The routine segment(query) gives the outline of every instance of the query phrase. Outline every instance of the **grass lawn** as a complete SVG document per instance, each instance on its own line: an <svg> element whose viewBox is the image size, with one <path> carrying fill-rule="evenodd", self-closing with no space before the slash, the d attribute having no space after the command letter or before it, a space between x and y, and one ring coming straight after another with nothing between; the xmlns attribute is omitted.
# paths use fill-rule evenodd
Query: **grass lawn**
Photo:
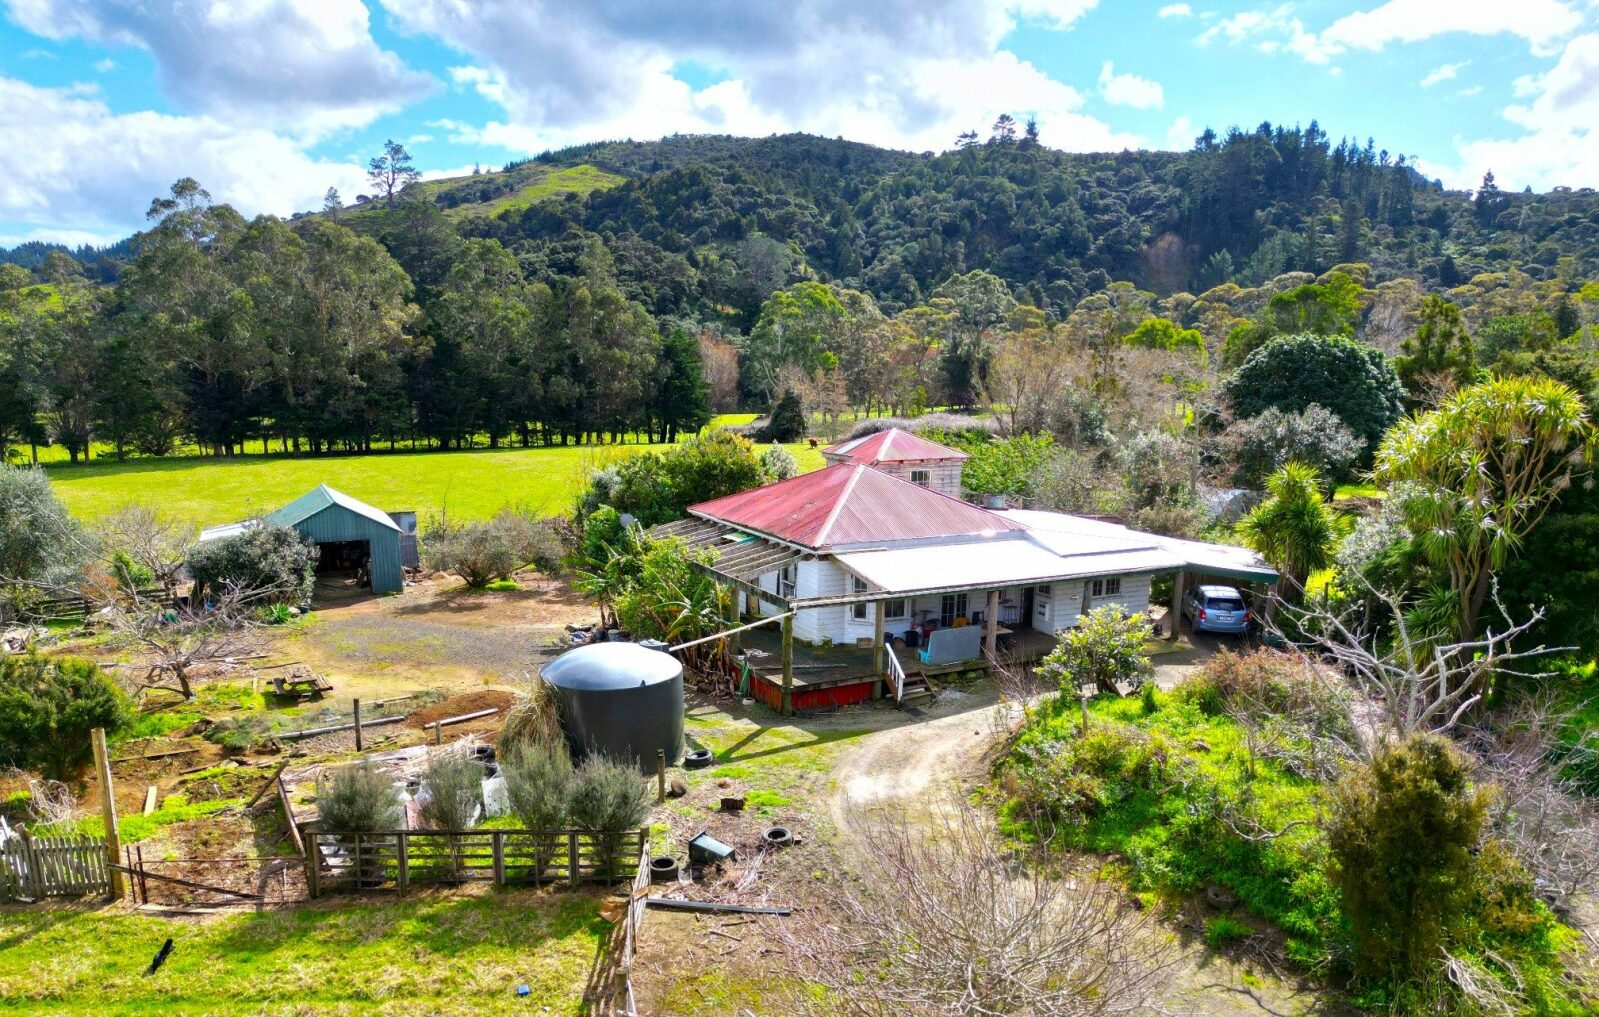
<svg viewBox="0 0 1599 1017"><path fill-rule="evenodd" d="M386 510L417 510L424 518L445 508L454 518L487 518L505 506L522 506L547 515L569 510L588 473L616 459L659 446L625 445L518 449L379 453L368 455L309 457L250 455L230 458L180 457L98 461L75 465L56 463L47 466L57 494L77 517L90 520L130 504L151 505L171 516L200 525L220 524L276 509L322 482ZM788 445L804 471L822 467L821 455L806 445Z"/></svg>
<svg viewBox="0 0 1599 1017"><path fill-rule="evenodd" d="M1335 489L1334 500L1344 500L1354 498L1367 498L1380 499L1386 497L1386 491L1375 484L1342 484Z"/></svg>
<svg viewBox="0 0 1599 1017"><path fill-rule="evenodd" d="M10 910L0 915L0 1014L61 1015L141 1014L186 1015L390 1015L579 1014L588 970L612 926L598 914L599 896L520 891L469 898L421 897L364 904L343 900L326 907L181 920L119 912L60 909ZM175 942L170 957L155 976L143 972L168 936ZM518 984L530 986L530 997L517 998Z"/></svg>

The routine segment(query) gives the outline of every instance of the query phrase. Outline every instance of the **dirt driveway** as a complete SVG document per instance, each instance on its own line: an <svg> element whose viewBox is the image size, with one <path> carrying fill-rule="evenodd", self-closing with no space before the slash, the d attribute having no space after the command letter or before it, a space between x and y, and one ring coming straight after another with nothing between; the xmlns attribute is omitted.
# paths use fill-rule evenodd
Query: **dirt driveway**
<svg viewBox="0 0 1599 1017"><path fill-rule="evenodd" d="M902 815L927 817L966 798L983 780L996 754L1022 714L1019 704L1001 701L997 689L986 681L959 691L947 690L927 709L898 715L904 720L854 739L834 766L827 805L839 837L837 848L847 854L861 827L876 810L898 810ZM1163 921L1160 928L1170 934L1171 949L1179 955L1162 1011L1174 1015L1221 1015L1231 1017L1302 1014L1335 1015L1353 1012L1329 1003L1313 986L1298 984L1250 962L1240 962L1203 947L1203 927L1192 914ZM1214 652L1214 644L1204 644L1157 667L1156 682L1167 690Z"/></svg>

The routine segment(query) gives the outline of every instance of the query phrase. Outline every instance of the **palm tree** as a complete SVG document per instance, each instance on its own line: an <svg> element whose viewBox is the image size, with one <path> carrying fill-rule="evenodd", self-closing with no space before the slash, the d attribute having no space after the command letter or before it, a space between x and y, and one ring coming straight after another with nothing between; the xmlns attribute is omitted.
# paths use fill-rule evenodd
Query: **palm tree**
<svg viewBox="0 0 1599 1017"><path fill-rule="evenodd" d="M1310 574L1331 566L1338 529L1335 515L1323 498L1320 474L1314 467L1291 461L1269 477L1267 483L1269 497L1238 523L1238 533L1248 546L1260 552L1282 577L1278 596L1286 602L1293 603L1301 600Z"/></svg>

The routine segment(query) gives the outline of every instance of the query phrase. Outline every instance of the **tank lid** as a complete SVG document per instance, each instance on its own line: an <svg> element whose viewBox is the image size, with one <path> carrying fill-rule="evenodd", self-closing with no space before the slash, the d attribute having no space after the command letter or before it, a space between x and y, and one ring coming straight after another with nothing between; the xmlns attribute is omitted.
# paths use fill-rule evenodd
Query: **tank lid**
<svg viewBox="0 0 1599 1017"><path fill-rule="evenodd" d="M668 653L632 643L607 642L590 644L574 648L541 669L542 677L557 688L582 691L624 690L671 681L681 676L683 668L680 662Z"/></svg>

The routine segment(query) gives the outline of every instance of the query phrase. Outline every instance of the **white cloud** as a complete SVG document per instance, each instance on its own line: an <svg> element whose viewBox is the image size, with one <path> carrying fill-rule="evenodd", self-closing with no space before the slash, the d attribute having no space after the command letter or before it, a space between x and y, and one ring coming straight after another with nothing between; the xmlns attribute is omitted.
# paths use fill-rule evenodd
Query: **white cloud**
<svg viewBox="0 0 1599 1017"><path fill-rule="evenodd" d="M1001 112L1036 117L1048 143L1065 147L1120 148L1138 141L1082 113L1082 95L1002 47L1003 39L1023 21L1059 30L1068 27L1094 6L1094 0L907 0L886 4L862 4L852 0L801 0L786 4L752 4L739 0L620 0L602 5L557 5L551 0L381 0L403 30L436 36L470 59L450 73L456 87L470 88L505 111L504 119L483 125L453 125L453 139L533 151L601 137L652 138L675 132L722 132L752 135L795 130L915 149L946 149L962 129L984 130ZM723 79L698 91L673 75L673 67L687 61L718 69Z"/></svg>
<svg viewBox="0 0 1599 1017"><path fill-rule="evenodd" d="M1172 3L1160 8L1157 15L1161 18L1185 18L1193 15L1192 7L1187 3Z"/></svg>
<svg viewBox="0 0 1599 1017"><path fill-rule="evenodd" d="M1599 186L1599 109L1599 32L1575 36L1566 43L1555 66L1542 75L1517 82L1517 96L1532 99L1531 103L1511 105L1501 112L1505 119L1521 131L1515 136L1499 138L1456 139L1457 161L1429 163L1427 171L1456 186L1475 186L1485 171L1491 170L1506 189L1531 186L1540 191L1555 186Z"/></svg>
<svg viewBox="0 0 1599 1017"><path fill-rule="evenodd" d="M1165 141L1165 148L1174 151L1187 151L1193 148L1198 133L1192 120L1186 116L1179 116L1173 122L1166 132Z"/></svg>
<svg viewBox="0 0 1599 1017"><path fill-rule="evenodd" d="M116 68L116 62L110 58L104 58L94 63L93 68L100 73L107 73Z"/></svg>
<svg viewBox="0 0 1599 1017"><path fill-rule="evenodd" d="M1377 51L1392 43L1414 43L1445 34L1510 35L1524 39L1536 54L1556 52L1559 41L1581 26L1582 16L1569 0L1518 0L1514 3L1490 0L1390 0L1374 8L1342 16L1319 32L1308 30L1290 3L1267 9L1242 11L1216 22L1197 38L1202 45L1221 40L1236 44L1249 43L1266 53L1292 52L1310 63L1324 64L1353 49Z"/></svg>
<svg viewBox="0 0 1599 1017"><path fill-rule="evenodd" d="M1573 4L1559 0L1517 0L1512 4L1499 0L1390 0L1373 9L1354 13L1338 19L1321 33L1323 41L1333 46L1377 50L1392 42L1415 42L1450 33L1490 35L1507 34L1523 38L1541 52L1582 25L1582 15Z"/></svg>
<svg viewBox="0 0 1599 1017"><path fill-rule="evenodd" d="M1424 88L1430 88L1443 82L1455 79L1461 70L1468 65L1469 61L1445 64L1436 68L1425 76L1419 84Z"/></svg>
<svg viewBox="0 0 1599 1017"><path fill-rule="evenodd" d="M230 202L246 214L265 212L283 214L319 205L322 194L330 184L352 195L364 187L362 166L312 159L297 142L264 129L208 116L176 116L148 111L114 114L93 89L80 86L54 89L0 77L0 134L8 143L0 148L0 215L20 237L72 241L91 236L101 242L123 236L138 224L152 197L165 193L173 181L186 175L198 179L220 201Z"/></svg>
<svg viewBox="0 0 1599 1017"><path fill-rule="evenodd" d="M1483 86L1479 85L1474 85L1459 90L1456 94L1461 97L1473 97L1483 92Z"/></svg>
<svg viewBox="0 0 1599 1017"><path fill-rule="evenodd" d="M1111 104L1143 109L1157 108L1163 105L1164 99L1163 89L1160 83L1131 74L1115 74L1112 61L1104 61L1098 81L1102 96Z"/></svg>
<svg viewBox="0 0 1599 1017"><path fill-rule="evenodd" d="M191 4L131 3L126 0L7 0L13 20L26 30L49 39L81 38L107 46L137 46L153 55L164 90L187 110L249 119L252 123L310 134L368 122L426 94L434 86L430 77L408 69L394 53L381 49L371 37L368 10L362 0L196 0Z"/></svg>

